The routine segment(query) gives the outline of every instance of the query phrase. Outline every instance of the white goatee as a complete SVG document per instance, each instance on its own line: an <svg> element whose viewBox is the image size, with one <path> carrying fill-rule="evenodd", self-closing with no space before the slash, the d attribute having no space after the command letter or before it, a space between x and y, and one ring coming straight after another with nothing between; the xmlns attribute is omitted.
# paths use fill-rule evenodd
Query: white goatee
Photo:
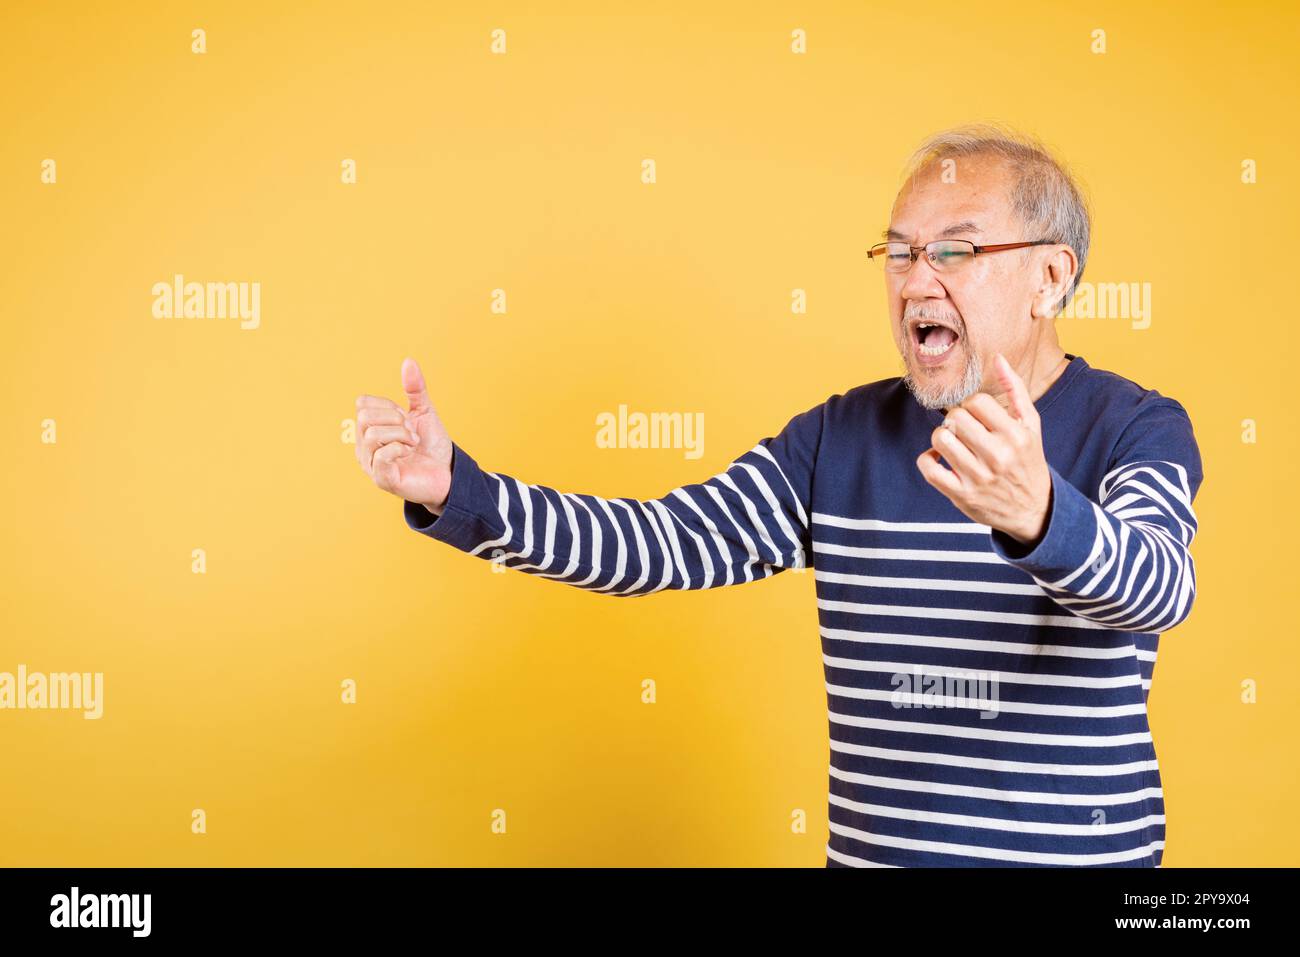
<svg viewBox="0 0 1300 957"><path fill-rule="evenodd" d="M909 368L903 378L904 383L923 407L934 410L942 410L959 405L967 398L980 390L983 380L982 364L978 354L967 351L967 359L963 375L959 382L947 388L937 385L924 386L917 381Z"/></svg>

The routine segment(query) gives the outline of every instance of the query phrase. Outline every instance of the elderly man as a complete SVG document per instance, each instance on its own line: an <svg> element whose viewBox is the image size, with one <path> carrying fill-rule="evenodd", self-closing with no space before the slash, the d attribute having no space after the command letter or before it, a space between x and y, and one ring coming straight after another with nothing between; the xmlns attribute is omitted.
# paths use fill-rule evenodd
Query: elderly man
<svg viewBox="0 0 1300 957"><path fill-rule="evenodd" d="M1193 501L1203 478L1190 418L1178 402L1061 350L1054 321L1080 280L1089 247L1089 212L1070 174L1036 141L999 128L976 126L934 135L913 156L883 240L867 254L881 272L905 375L858 386L796 416L712 478L647 501L565 493L485 470L450 438L430 403L418 365L407 359L401 369L409 410L379 396L358 397L358 458L377 486L401 497L408 527L473 555L600 594L627 596L748 582L811 563L815 574L830 726L828 866L1161 865L1166 828L1160 775L1146 705L1160 635L1187 617L1195 594Z"/></svg>

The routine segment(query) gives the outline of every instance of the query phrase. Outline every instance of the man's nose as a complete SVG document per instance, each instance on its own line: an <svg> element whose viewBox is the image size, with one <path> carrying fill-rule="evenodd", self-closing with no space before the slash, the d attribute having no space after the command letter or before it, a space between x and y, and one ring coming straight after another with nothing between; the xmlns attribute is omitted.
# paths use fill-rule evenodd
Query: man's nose
<svg viewBox="0 0 1300 957"><path fill-rule="evenodd" d="M929 299L946 297L946 289L939 280L938 274L923 251L917 257L906 272L901 294L904 299Z"/></svg>

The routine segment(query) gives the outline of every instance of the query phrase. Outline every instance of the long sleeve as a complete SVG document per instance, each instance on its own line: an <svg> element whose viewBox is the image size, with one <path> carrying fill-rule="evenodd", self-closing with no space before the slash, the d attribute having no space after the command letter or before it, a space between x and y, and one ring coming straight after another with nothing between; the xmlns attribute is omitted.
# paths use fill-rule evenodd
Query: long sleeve
<svg viewBox="0 0 1300 957"><path fill-rule="evenodd" d="M1047 528L1032 550L996 529L990 531L994 551L1010 564L1025 571L1064 609L1107 628L1158 634L1177 625L1189 615L1196 591L1195 567L1189 549L1198 527L1192 504L1203 479L1200 455L1189 418L1180 403L1162 396L1141 405L1116 442L1094 500L1068 482L1051 465L1052 501Z"/></svg>
<svg viewBox="0 0 1300 957"><path fill-rule="evenodd" d="M726 470L702 482L679 487L656 499L646 501L562 492L481 468L463 448L454 445L452 481L444 512L436 517L421 505L404 501L404 517L409 528L473 555L527 573L616 597L643 595L666 589L697 589L755 581L791 567L807 567L812 471L822 427L822 405L793 417L777 436L763 439L731 463Z"/></svg>

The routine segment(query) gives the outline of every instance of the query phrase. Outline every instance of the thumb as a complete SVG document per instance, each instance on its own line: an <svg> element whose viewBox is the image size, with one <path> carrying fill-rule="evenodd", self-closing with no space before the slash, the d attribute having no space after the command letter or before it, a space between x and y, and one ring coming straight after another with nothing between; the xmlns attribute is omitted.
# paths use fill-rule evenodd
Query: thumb
<svg viewBox="0 0 1300 957"><path fill-rule="evenodd" d="M1035 416L1035 410L1024 381L1016 372L1003 354L999 351L995 357L995 369L1005 397L1004 406L1013 419L1018 419L1029 427Z"/></svg>
<svg viewBox="0 0 1300 957"><path fill-rule="evenodd" d="M410 407L410 412L417 413L432 411L432 406L429 399L424 378L417 362L409 357L403 360L402 369L403 388L406 394Z"/></svg>

